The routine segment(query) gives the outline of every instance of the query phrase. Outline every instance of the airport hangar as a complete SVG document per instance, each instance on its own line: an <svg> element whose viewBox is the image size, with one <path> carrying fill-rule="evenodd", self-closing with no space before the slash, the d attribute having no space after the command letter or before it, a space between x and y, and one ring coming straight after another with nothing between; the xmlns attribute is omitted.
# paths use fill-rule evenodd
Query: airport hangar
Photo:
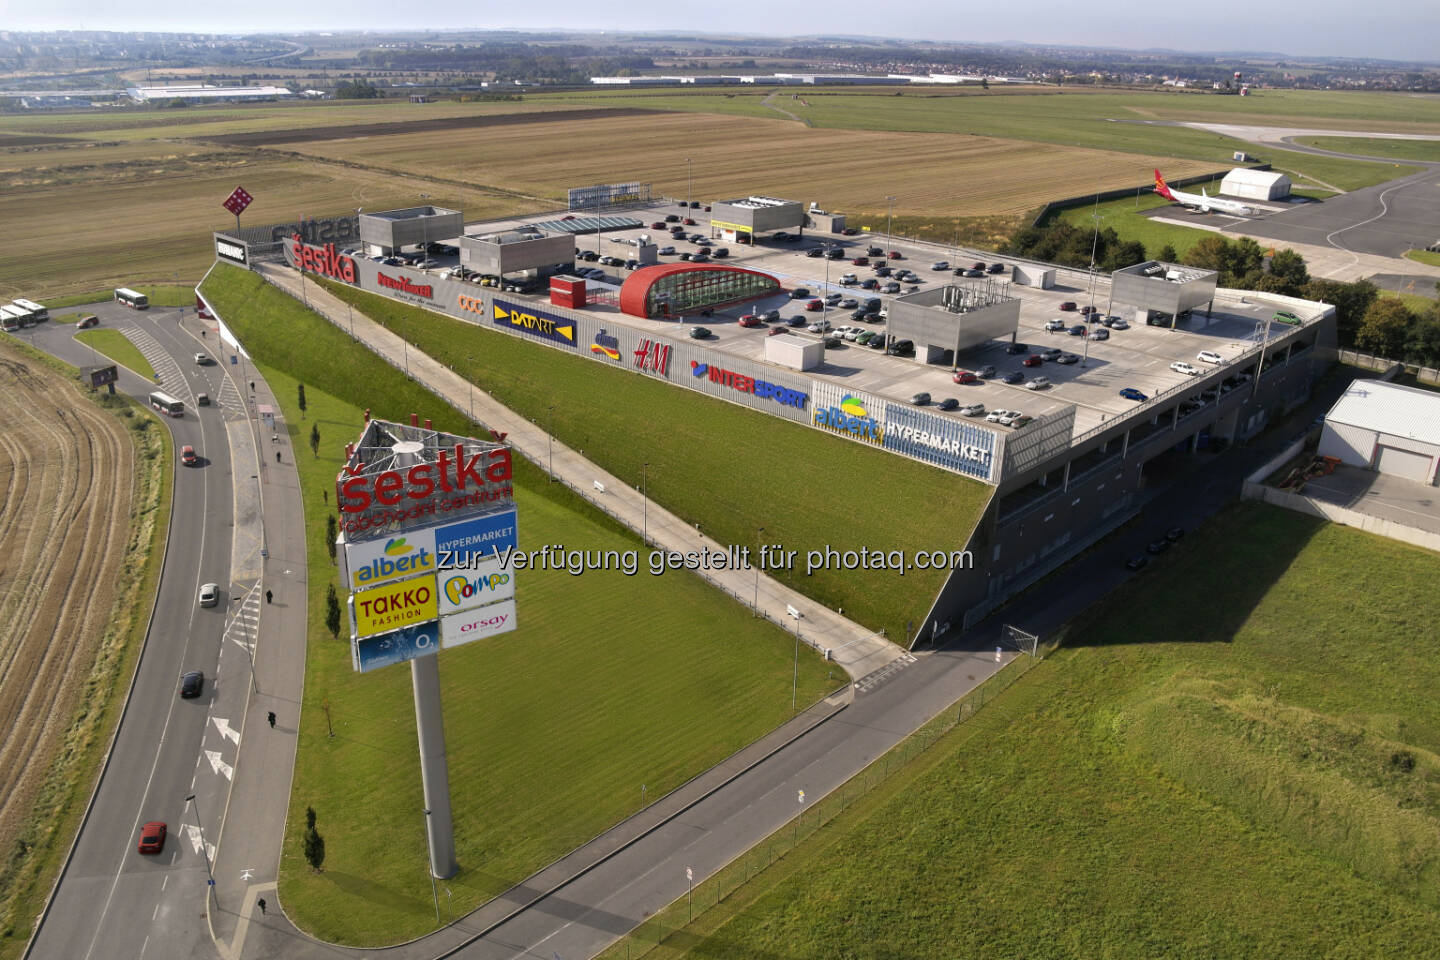
<svg viewBox="0 0 1440 960"><path fill-rule="evenodd" d="M737 354L731 340L711 344L685 337L670 317L646 317L632 306L675 284L712 284L712 276L765 273L731 264L663 264L634 270L618 287L603 283L590 290L552 263L550 290L529 295L405 266L388 266L317 243L327 233L356 238L362 233L352 216L302 224L298 240L271 242L295 224L245 229L255 246L229 232L215 234L217 258L239 265L274 260L371 292L790 420L988 484L994 491L978 523L949 528L937 520L935 549L967 549L977 560L976 569L953 571L909 641L958 625L970 625L1134 516L1164 484L1164 468L1155 482L1146 467L1163 458L1188 457L1210 441L1243 442L1307 399L1314 382L1335 357L1334 307L1270 294L1215 289L1214 275L1152 262L1116 272L1107 282L1111 309L1136 317L1138 331L1164 317L1176 360L1190 358L1195 347L1222 338L1228 345L1224 362L1158 390L1141 402L1098 414L1075 381L1076 398L1047 393L1044 412L1019 431L910 405L901 395L860 391L823 364L811 370L824 348L792 336L766 337L763 356ZM973 366L1001 356L1018 337L1043 338L1039 323L1018 316L1018 298L948 283L891 301L895 337L907 331L918 345L914 361L875 355L873 362L908 364L914 377L935 376L937 358L947 379L952 363ZM690 314L784 293L778 282L753 281L750 290L721 285L709 306L693 297L685 307ZM1015 278L1074 271L1031 262L1011 265ZM461 236L490 236L517 229L514 224L471 224ZM921 260L941 250L919 242L901 241ZM1297 315L1296 324L1270 322L1276 308ZM580 232L578 217L544 222ZM626 222L633 230L658 213L646 212Z"/></svg>

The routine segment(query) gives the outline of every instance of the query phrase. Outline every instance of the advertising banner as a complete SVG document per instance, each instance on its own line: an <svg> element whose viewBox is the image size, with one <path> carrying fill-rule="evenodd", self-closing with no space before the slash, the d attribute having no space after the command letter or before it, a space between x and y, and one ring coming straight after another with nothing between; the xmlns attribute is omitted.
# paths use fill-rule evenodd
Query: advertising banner
<svg viewBox="0 0 1440 960"><path fill-rule="evenodd" d="M602 184L568 189L568 208L572 211L594 210L610 206L644 203L651 202L651 184L647 182L633 182L629 183Z"/></svg>
<svg viewBox="0 0 1440 960"><path fill-rule="evenodd" d="M428 575L394 583L353 594L349 599L355 637L365 637L419 624L439 617L434 577Z"/></svg>
<svg viewBox="0 0 1440 960"><path fill-rule="evenodd" d="M887 410L883 441L884 448L934 465L985 481L991 481L998 462L996 432L973 423L944 417L897 404L890 404Z"/></svg>
<svg viewBox="0 0 1440 960"><path fill-rule="evenodd" d="M365 672L425 656L435 655L440 649L438 620L366 638L358 638L352 641L352 665L357 672Z"/></svg>
<svg viewBox="0 0 1440 960"><path fill-rule="evenodd" d="M366 590L385 583L434 572L438 569L434 528L419 528L387 538L344 544L344 561L342 572L351 592Z"/></svg>
<svg viewBox="0 0 1440 960"><path fill-rule="evenodd" d="M443 617L450 614L473 609L502 600L514 599L515 593L515 578L516 572L513 568L503 569L500 560L491 560L478 564L473 568L455 570L440 574L437 579L439 614Z"/></svg>
<svg viewBox="0 0 1440 960"><path fill-rule="evenodd" d="M497 299L492 302L492 322L499 327L573 347L576 342L575 321L531 307L519 305Z"/></svg>
<svg viewBox="0 0 1440 960"><path fill-rule="evenodd" d="M223 238L217 235L215 239L215 251L218 258L243 266L248 266L247 246Z"/></svg>
<svg viewBox="0 0 1440 960"><path fill-rule="evenodd" d="M480 562L496 562L499 554L518 546L516 527L516 511L513 507L505 510L434 528L432 532L438 568L445 571L470 568Z"/></svg>
<svg viewBox="0 0 1440 960"><path fill-rule="evenodd" d="M877 446L883 445L884 439L887 405L882 399L858 392L847 391L836 385L825 381L813 381L812 424L817 428L855 440Z"/></svg>
<svg viewBox="0 0 1440 960"><path fill-rule="evenodd" d="M477 640L510 632L516 628L516 609L514 600L506 600L463 613L454 614L441 619L441 646L447 649L459 646Z"/></svg>

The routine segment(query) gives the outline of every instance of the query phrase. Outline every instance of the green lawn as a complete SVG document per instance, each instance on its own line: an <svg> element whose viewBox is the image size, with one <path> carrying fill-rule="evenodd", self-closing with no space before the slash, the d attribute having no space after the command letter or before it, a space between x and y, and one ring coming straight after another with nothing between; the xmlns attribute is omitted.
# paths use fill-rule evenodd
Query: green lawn
<svg viewBox="0 0 1440 960"><path fill-rule="evenodd" d="M468 911L637 810L643 784L652 801L791 717L792 637L687 573L647 574L641 574L528 571L519 577L518 632L445 653L441 667L459 873L440 894L456 916ZM237 268L212 273L204 291L259 364L285 410L290 440L301 467L308 540L308 645L303 715L280 885L286 913L303 928L324 939L367 946L402 941L433 928L409 670L397 667L362 675L352 672L348 643L331 639L324 625L324 589L337 578L325 548L325 518L345 443L359 436L365 406L376 416L403 420L413 410L447 431L474 433L464 418L289 297ZM642 549L636 537L517 457L517 501L522 551L553 543L576 549ZM806 705L843 682L843 673L806 651L800 662L799 700ZM305 807L314 806L327 850L324 873L311 873L300 854ZM301 420L294 403L300 381L306 386L307 414ZM312 424L321 430L320 457L307 447ZM327 706L336 736L327 735Z"/></svg>
<svg viewBox="0 0 1440 960"><path fill-rule="evenodd" d="M1338 152L1372 156L1379 156L1402 160L1440 162L1440 141L1385 138L1339 137L1299 137L1296 142L1309 146Z"/></svg>
<svg viewBox="0 0 1440 960"><path fill-rule="evenodd" d="M553 435L634 487L645 483L651 497L722 543L753 545L762 526L767 540L799 552L802 567L778 578L830 608L841 607L856 621L898 639L905 634L906 621L920 619L945 579L934 571L903 572L822 570L807 578L802 557L815 549L950 550L963 546L992 490L984 484L725 402L385 298L326 282L331 291L450 367L518 413L547 425L553 419ZM858 510L827 507L839 490L880 497L893 508Z"/></svg>
<svg viewBox="0 0 1440 960"><path fill-rule="evenodd" d="M1068 208L1054 216L1089 230L1095 225L1092 216L1098 214L1101 228L1113 228L1123 240L1138 240L1144 244L1148 256L1156 257L1162 247L1168 243L1173 246L1179 256L1183 257L1193 245L1203 238L1214 234L1210 231L1158 222L1142 214L1160 207L1174 206L1166 215L1172 219L1182 219L1191 216L1188 212L1146 189L1136 197Z"/></svg>
<svg viewBox="0 0 1440 960"><path fill-rule="evenodd" d="M194 285L141 285L130 288L147 296L151 305L169 307L193 306L195 302ZM85 305L113 300L114 294L113 289L95 291L53 298L46 298L44 302L48 309L54 309Z"/></svg>
<svg viewBox="0 0 1440 960"><path fill-rule="evenodd" d="M957 957L1136 958L1414 958L1440 955L1440 714L1440 638L1431 627L1440 615L1440 555L1251 502L1232 507L1181 543L1074 627L1064 648L794 852L649 957L951 959Z"/></svg>
<svg viewBox="0 0 1440 960"><path fill-rule="evenodd" d="M1433 266L1440 266L1440 252L1413 249L1408 251L1403 256L1414 261Z"/></svg>
<svg viewBox="0 0 1440 960"><path fill-rule="evenodd" d="M154 380L155 372L138 348L117 329L91 329L76 332L75 338L148 380Z"/></svg>

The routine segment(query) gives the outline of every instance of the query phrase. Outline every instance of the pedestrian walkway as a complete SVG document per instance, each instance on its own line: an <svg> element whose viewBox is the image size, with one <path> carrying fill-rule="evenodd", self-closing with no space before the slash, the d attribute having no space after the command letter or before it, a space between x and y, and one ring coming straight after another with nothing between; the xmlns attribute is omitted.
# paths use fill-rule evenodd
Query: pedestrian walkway
<svg viewBox="0 0 1440 960"><path fill-rule="evenodd" d="M701 549L724 553L729 545L722 545L619 480L556 439L552 441L538 425L513 412L451 370L313 283L306 283L303 295L309 306L454 407L492 429L506 433L506 442L536 464L549 467L556 479L645 538L653 548L684 553ZM801 641L821 652L830 651L830 657L854 679L862 678L904 656L902 648L790 588L755 570L754 569L696 571L705 579L776 624L793 631L798 627L789 610L799 611L798 633ZM278 288L301 300L300 274L285 266L260 264L256 272Z"/></svg>

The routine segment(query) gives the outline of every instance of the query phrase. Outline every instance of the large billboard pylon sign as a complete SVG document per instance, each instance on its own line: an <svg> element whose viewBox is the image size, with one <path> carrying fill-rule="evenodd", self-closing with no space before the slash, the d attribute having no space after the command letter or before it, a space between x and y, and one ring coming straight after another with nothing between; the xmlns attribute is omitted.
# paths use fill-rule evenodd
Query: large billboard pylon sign
<svg viewBox="0 0 1440 960"><path fill-rule="evenodd" d="M337 551L348 599L353 669L361 673L408 661L411 665L432 877L447 878L459 871L455 856L438 673L438 651L511 632L516 626L515 571L502 562L518 545L512 483L512 454L508 445L436 431L413 416L409 425L369 419L359 440L347 450L347 463L336 479L336 505L340 518Z"/></svg>

